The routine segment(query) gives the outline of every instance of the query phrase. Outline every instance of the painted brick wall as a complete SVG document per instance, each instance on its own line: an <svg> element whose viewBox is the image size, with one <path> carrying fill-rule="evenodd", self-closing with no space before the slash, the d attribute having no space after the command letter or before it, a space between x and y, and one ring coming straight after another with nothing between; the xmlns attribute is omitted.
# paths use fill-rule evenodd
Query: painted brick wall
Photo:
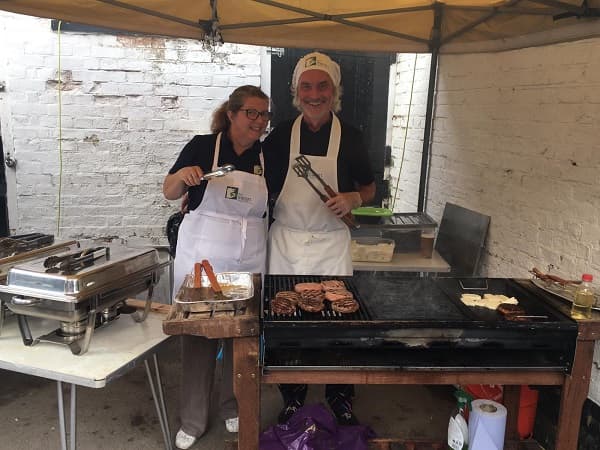
<svg viewBox="0 0 600 450"><path fill-rule="evenodd" d="M600 276L600 176L600 141L597 134L600 119L600 40L589 41L486 55L443 56L440 62L428 209L438 218L445 202L450 200L492 216L485 264L489 274L499 276L524 276L531 267L553 264L558 271L574 277L588 270Z"/></svg>
<svg viewBox="0 0 600 450"><path fill-rule="evenodd" d="M596 275L596 286L600 285L600 142L598 135L600 124L600 39L493 54L441 56L437 87L431 170L427 212L439 221L445 203L450 201L492 216L484 259L484 269L490 276L527 277L529 269L535 266L545 271L550 263L558 274L574 277L586 271ZM395 158L401 155L401 139L405 125L406 93L401 93L396 102L394 141ZM415 114L409 136L414 135L415 148L407 146L407 161L417 161L422 151L417 145L422 130L421 115ZM398 74L406 80L414 62L414 55L400 55ZM597 365L592 370L591 398L600 404L600 374ZM406 181L407 198L415 197L412 181ZM415 84L420 90L426 81L421 79ZM407 170L407 178L418 168L414 162L414 169ZM596 347L596 362L600 357L600 347ZM424 69L418 76L428 76ZM398 205L405 207L404 198Z"/></svg>
<svg viewBox="0 0 600 450"><path fill-rule="evenodd" d="M395 212L408 212L417 210L422 148L429 74L431 58L429 54L418 55L412 54L398 54L395 69L395 98L393 103L392 122L392 163L389 170L390 188L392 199L390 204Z"/></svg>
<svg viewBox="0 0 600 450"><path fill-rule="evenodd" d="M69 238L117 237L142 244L165 244L164 227L167 217L177 209L177 203L164 201L161 190L164 177L185 143L195 134L208 132L211 114L236 86L247 84L260 85L260 47L227 44L212 52L204 49L201 43L189 40L73 33L63 32L61 36L62 120L62 170L60 164L58 118L58 35L50 30L50 21L0 12L2 50L0 54L0 81L6 82L6 92L1 93L0 123L6 152L10 152L17 159L15 191L12 197L10 227L18 232L37 231L57 233L59 186L61 182L60 235Z"/></svg>

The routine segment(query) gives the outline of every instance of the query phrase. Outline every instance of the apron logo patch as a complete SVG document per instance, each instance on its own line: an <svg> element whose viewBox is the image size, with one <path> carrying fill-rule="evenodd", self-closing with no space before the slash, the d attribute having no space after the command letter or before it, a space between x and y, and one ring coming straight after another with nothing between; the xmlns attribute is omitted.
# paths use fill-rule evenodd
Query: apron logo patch
<svg viewBox="0 0 600 450"><path fill-rule="evenodd" d="M227 186L225 194L225 198L230 199L236 199L238 198L239 188L230 186Z"/></svg>
<svg viewBox="0 0 600 450"><path fill-rule="evenodd" d="M243 203L249 203L253 201L252 197L247 196L240 192L238 187L228 186L227 187L225 193L225 198L228 199L235 200L239 201Z"/></svg>
<svg viewBox="0 0 600 450"><path fill-rule="evenodd" d="M254 165L253 173L256 175L262 176L263 172L262 166L260 165Z"/></svg>

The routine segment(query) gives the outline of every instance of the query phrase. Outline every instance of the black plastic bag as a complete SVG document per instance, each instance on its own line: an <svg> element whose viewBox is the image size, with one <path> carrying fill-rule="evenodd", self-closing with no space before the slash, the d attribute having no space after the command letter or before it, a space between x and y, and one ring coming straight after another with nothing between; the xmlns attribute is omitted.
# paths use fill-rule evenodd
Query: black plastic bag
<svg viewBox="0 0 600 450"><path fill-rule="evenodd" d="M185 214L181 210L171 215L168 220L166 226L166 234L168 239L169 245L169 251L170 255L174 258L176 253L177 241L178 234L180 225L183 220Z"/></svg>

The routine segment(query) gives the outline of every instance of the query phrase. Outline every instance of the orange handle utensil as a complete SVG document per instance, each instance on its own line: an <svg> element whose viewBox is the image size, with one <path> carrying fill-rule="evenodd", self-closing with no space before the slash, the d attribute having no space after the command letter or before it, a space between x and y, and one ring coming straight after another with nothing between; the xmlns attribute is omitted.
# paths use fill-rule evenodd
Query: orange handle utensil
<svg viewBox="0 0 600 450"><path fill-rule="evenodd" d="M194 266L194 281L193 286L194 288L198 288L202 287L202 278L201 280L202 272L202 263L197 262Z"/></svg>
<svg viewBox="0 0 600 450"><path fill-rule="evenodd" d="M212 289L216 293L220 293L223 291L222 290L218 281L214 273L213 269L208 260L202 260L202 266L211 284Z"/></svg>

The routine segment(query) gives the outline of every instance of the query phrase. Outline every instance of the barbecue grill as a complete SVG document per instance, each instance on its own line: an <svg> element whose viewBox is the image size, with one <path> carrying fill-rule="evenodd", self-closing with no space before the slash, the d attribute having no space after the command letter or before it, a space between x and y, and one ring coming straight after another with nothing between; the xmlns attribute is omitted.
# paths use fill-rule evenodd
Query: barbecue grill
<svg viewBox="0 0 600 450"><path fill-rule="evenodd" d="M262 312L262 369L347 369L409 369L464 370L485 368L491 370L520 369L571 371L577 333L577 323L543 302L542 294L534 286L507 279L408 278L393 272L361 272L352 277L292 276L266 275ZM361 306L355 314L336 314L327 305L324 313L307 313L300 311L288 316L277 316L270 311L270 303L277 291L290 290L299 282L318 282L324 279L341 279ZM528 317L519 322L507 320L493 309L466 306L460 299L462 293L491 293L517 297Z"/></svg>
<svg viewBox="0 0 600 450"><path fill-rule="evenodd" d="M8 271L15 265L34 259L66 251L76 247L78 245L76 241L55 242L53 235L38 233L30 233L28 234L16 235L0 238L0 284L5 284ZM7 309L5 303L11 299L0 292L0 334L1 336L5 313Z"/></svg>
<svg viewBox="0 0 600 450"><path fill-rule="evenodd" d="M24 344L28 346L42 341L68 345L73 354L81 355L87 351L94 329L108 324L119 317L120 313L132 313L135 321L143 321L149 313L153 288L159 282L160 270L170 262L160 262L157 249L134 249L121 246L111 246L80 249L42 257L12 267L9 271L6 285L0 285L0 292L12 295L6 306L17 316ZM28 315L60 321L60 327L46 335L33 338L27 320ZM124 299L147 290L148 294L144 311L140 313L125 305Z"/></svg>

